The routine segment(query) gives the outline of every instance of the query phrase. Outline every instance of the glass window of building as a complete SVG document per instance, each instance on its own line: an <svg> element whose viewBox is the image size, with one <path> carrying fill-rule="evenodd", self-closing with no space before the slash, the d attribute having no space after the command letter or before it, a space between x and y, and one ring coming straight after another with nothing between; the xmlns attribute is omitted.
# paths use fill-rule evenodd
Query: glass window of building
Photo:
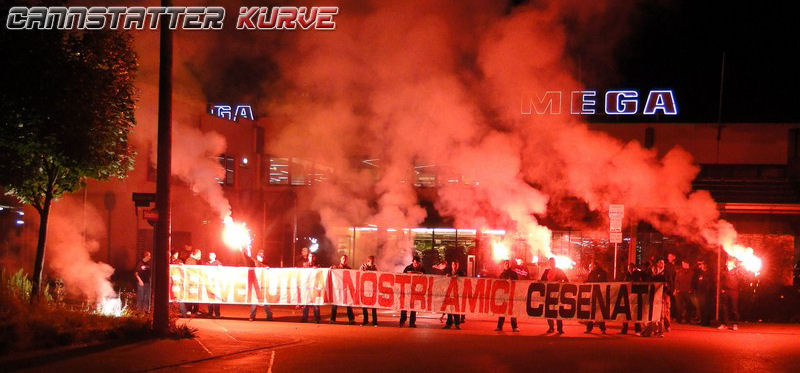
<svg viewBox="0 0 800 373"><path fill-rule="evenodd" d="M220 155L218 159L220 163L225 170L225 175L221 178L216 178L220 185L226 186L230 186L234 185L235 179L234 180L235 172L235 162L233 157L225 155Z"/></svg>
<svg viewBox="0 0 800 373"><path fill-rule="evenodd" d="M269 161L268 169L269 184L274 185L289 185L289 158L271 157L270 156Z"/></svg>

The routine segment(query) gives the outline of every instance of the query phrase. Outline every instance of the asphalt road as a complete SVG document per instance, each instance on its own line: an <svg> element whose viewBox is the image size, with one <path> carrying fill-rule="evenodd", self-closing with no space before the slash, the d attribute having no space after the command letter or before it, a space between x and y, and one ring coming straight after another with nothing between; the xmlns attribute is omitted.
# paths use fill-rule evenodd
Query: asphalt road
<svg viewBox="0 0 800 373"><path fill-rule="evenodd" d="M323 307L323 323L298 323L300 311L292 307L276 307L276 321L263 321L263 310L259 310L260 321L247 321L247 308L243 306L227 306L222 309L223 319L184 319L180 320L198 329L198 338L181 342L157 341L134 347L126 346L69 358L38 366L28 371L52 371L62 373L73 371L179 371L202 372L238 371L243 372L491 372L554 371L609 372L800 372L800 325L741 324L738 332L678 324L663 339L618 335L619 326L610 326L608 335L583 333L584 325L567 322L564 335L545 334L545 322L521 323L521 333L494 332L495 320L468 320L461 330L443 330L437 314L418 318L418 328L397 327L397 317L385 312L379 314L380 326L348 326L344 308L340 308L339 324L327 324L329 310Z"/></svg>
<svg viewBox="0 0 800 373"><path fill-rule="evenodd" d="M212 371L238 367L254 371L292 372L330 371L335 372L414 372L423 371L452 372L490 371L494 372L549 371L614 372L644 371L655 372L800 372L800 325L766 325L741 324L739 331L678 325L663 338L645 338L632 335L619 335L619 326L610 326L609 334L583 334L584 326L576 323L567 323L564 335L546 334L546 324L542 322L520 324L521 333L512 333L507 321L506 332L494 332L495 321L468 320L461 330L443 330L437 314L418 319L418 328L397 327L397 318L388 313L379 314L380 327L346 325L345 309L339 309L339 324L327 325L327 310L323 308L323 324L298 324L299 310L283 308L278 313L280 321L211 320L195 319L188 322L202 330L216 330L215 339L232 338L257 346L260 336L277 335L291 338L281 346L238 356L230 356L219 361L209 360L192 366L193 371ZM246 317L246 309L232 307L222 311L229 316ZM208 345L217 345L209 339Z"/></svg>

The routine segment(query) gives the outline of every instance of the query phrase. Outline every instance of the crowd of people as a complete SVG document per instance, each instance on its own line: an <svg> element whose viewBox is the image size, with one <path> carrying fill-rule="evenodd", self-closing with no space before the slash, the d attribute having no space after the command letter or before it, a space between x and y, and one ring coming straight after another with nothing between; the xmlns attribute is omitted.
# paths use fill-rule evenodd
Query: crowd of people
<svg viewBox="0 0 800 373"><path fill-rule="evenodd" d="M672 321L710 326L713 318L716 290L713 276L704 260L697 261L693 269L688 260L678 260L674 254L668 253L665 258L656 258L639 266L632 262L612 279L600 261L595 260L590 263L584 282L593 283L612 281L639 282L657 282L664 283L662 314L658 320L645 323L634 323L635 334L645 336L662 336L671 330ZM739 269L725 267L720 275L720 304L721 316L719 328L737 330L739 318ZM539 277L539 266L534 267L532 271L519 260L513 264L508 260L502 261L498 278L514 281L533 279L550 282L569 282L566 272L556 266L555 258L550 257ZM149 310L150 288L151 256L148 251L138 263L135 275L137 283L137 308L144 311ZM183 250L191 254L183 261L177 251L171 253L170 264L204 265L222 266L214 252L208 252L207 260L202 261L202 251L187 245ZM467 276L456 259L449 262L443 260L432 266L434 274L452 277ZM306 268L320 268L316 254L304 247L295 261L296 266ZM444 322L444 329L459 329L466 319L462 314L443 314L440 320ZM245 262L251 267L266 268L263 249L252 256L247 252L243 252ZM181 317L203 315L199 303L179 303ZM301 322L308 322L309 311L313 311L315 323L321 323L320 307L316 305L296 306L302 309ZM400 311L399 326L416 327L417 311ZM369 325L371 312L373 327L378 325L377 308L362 308L362 325ZM403 273L426 274L419 257L414 256L410 264L404 268ZM564 334L563 320L547 319L547 333ZM602 334L607 334L606 323L590 321L586 323L585 333L592 333L596 325ZM369 256L359 269L363 271L378 271L374 256ZM207 304L207 317L220 318L220 304ZM351 269L348 255L342 255L332 269ZM356 316L352 306L345 306L349 325L356 325ZM336 323L339 307L334 304L331 308L330 323ZM250 305L249 321L256 320L258 305ZM273 320L273 313L270 305L263 305L267 321ZM506 317L499 317L495 331L502 331ZM511 317L511 331L518 332L519 326L515 317ZM623 323L620 334L628 334L628 323Z"/></svg>

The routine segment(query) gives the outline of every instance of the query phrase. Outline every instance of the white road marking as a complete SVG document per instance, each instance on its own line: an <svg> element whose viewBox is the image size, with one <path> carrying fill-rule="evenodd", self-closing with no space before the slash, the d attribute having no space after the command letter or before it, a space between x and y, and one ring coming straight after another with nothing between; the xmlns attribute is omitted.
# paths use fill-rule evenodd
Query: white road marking
<svg viewBox="0 0 800 373"><path fill-rule="evenodd" d="M201 342L199 338L195 338L194 340L211 356L213 356L213 353Z"/></svg>
<svg viewBox="0 0 800 373"><path fill-rule="evenodd" d="M272 350L270 356L267 373L272 373L272 369L274 361L275 355L275 350Z"/></svg>

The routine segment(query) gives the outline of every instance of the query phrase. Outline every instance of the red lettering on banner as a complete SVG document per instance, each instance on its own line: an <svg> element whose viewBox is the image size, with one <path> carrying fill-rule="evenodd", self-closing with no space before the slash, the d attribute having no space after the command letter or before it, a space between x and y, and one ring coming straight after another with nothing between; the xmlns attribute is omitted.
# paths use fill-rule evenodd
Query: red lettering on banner
<svg viewBox="0 0 800 373"><path fill-rule="evenodd" d="M301 296L302 293L300 277L300 271L296 269L292 269L287 272L287 280L286 285L288 290L287 297L287 301L292 302L292 290L294 290L296 294L295 302L299 303L302 301Z"/></svg>
<svg viewBox="0 0 800 373"><path fill-rule="evenodd" d="M244 281L236 281L233 286L233 303L247 303L247 288L248 284Z"/></svg>
<svg viewBox="0 0 800 373"><path fill-rule="evenodd" d="M455 310L450 312L460 312L459 307L458 300L459 296L458 287L458 278L451 278L450 282L446 291L445 297L440 309L440 312L445 312L445 310L448 305L452 305Z"/></svg>
<svg viewBox="0 0 800 373"><path fill-rule="evenodd" d="M377 277L376 273L372 272L366 272L360 276L359 289L359 296L361 305L372 306L376 304L377 298ZM368 297L365 293L365 285L368 281L372 283L372 295Z"/></svg>
<svg viewBox="0 0 800 373"><path fill-rule="evenodd" d="M503 301L502 303L496 303L497 295L498 290L504 290L509 293L510 285L508 281L502 281L498 280L493 282L491 293L491 301L490 299L491 307L491 312L495 314L505 314L507 306L507 301Z"/></svg>
<svg viewBox="0 0 800 373"><path fill-rule="evenodd" d="M427 299L427 303L426 310L431 311L432 311L432 291L434 282L434 278L431 276L428 277Z"/></svg>
<svg viewBox="0 0 800 373"><path fill-rule="evenodd" d="M314 282L311 297L312 302L316 302L317 299L321 297L326 301L325 296L326 295L325 288L326 281L322 276L326 273L317 269L314 274Z"/></svg>
<svg viewBox="0 0 800 373"><path fill-rule="evenodd" d="M464 286L462 300L462 309L464 312L468 312L467 304L469 303L469 312L480 313L482 310L485 299L485 291L486 279L477 279L473 292L472 279L466 278L464 281ZM476 309L476 304L477 306L477 312Z"/></svg>
<svg viewBox="0 0 800 373"><path fill-rule="evenodd" d="M509 292L508 303L508 309L507 314L511 315L515 314L513 312L514 301L515 287L515 281L510 281L511 287Z"/></svg>
<svg viewBox="0 0 800 373"><path fill-rule="evenodd" d="M248 268L247 303L254 303L252 296L254 290L256 297L256 303L263 303L264 297L258 280L256 276L255 268Z"/></svg>
<svg viewBox="0 0 800 373"><path fill-rule="evenodd" d="M185 268L185 275L188 280L186 286L186 293L185 300L191 302L199 302L200 288L200 280L198 272L200 272L195 268Z"/></svg>
<svg viewBox="0 0 800 373"><path fill-rule="evenodd" d="M411 280L411 276L399 274L395 276L395 283L400 284L399 300L401 308L405 308L405 285L410 284Z"/></svg>
<svg viewBox="0 0 800 373"><path fill-rule="evenodd" d="M414 303L419 301L420 305L420 310L424 310L426 305L425 295L427 291L426 289L427 281L425 276L413 276L412 279L411 289L410 304L409 309L415 309Z"/></svg>
<svg viewBox="0 0 800 373"><path fill-rule="evenodd" d="M170 300L178 300L184 298L184 282L185 280L182 268L179 266L170 266Z"/></svg>
<svg viewBox="0 0 800 373"><path fill-rule="evenodd" d="M269 271L265 271L264 281L265 283L265 289L266 299L267 303L280 303L281 288L280 279L273 275L271 276ZM269 290L274 280L276 282L276 286L274 286L275 289L275 293L273 293Z"/></svg>
<svg viewBox="0 0 800 373"><path fill-rule="evenodd" d="M351 276L350 277L351 271L346 270L342 271L342 286L343 288L341 292L342 301L346 303L347 301L348 292L353 300L355 306L358 304L357 286L359 279L360 272L356 272L357 276L355 284Z"/></svg>
<svg viewBox="0 0 800 373"><path fill-rule="evenodd" d="M229 276L224 276L221 271L218 280L221 300L224 302L229 302L230 294L234 287L234 283Z"/></svg>
<svg viewBox="0 0 800 373"><path fill-rule="evenodd" d="M207 271L203 271L205 280L204 285L205 292L207 297L210 302L215 302L221 300L218 294L216 293L220 286L219 287L220 278L218 271L205 270Z"/></svg>
<svg viewBox="0 0 800 373"><path fill-rule="evenodd" d="M394 293L392 285L394 282L394 275L389 273L382 273L379 278L378 285L378 290L380 294L378 301L379 305L383 307L391 307L394 302ZM388 282L389 286L383 286Z"/></svg>

